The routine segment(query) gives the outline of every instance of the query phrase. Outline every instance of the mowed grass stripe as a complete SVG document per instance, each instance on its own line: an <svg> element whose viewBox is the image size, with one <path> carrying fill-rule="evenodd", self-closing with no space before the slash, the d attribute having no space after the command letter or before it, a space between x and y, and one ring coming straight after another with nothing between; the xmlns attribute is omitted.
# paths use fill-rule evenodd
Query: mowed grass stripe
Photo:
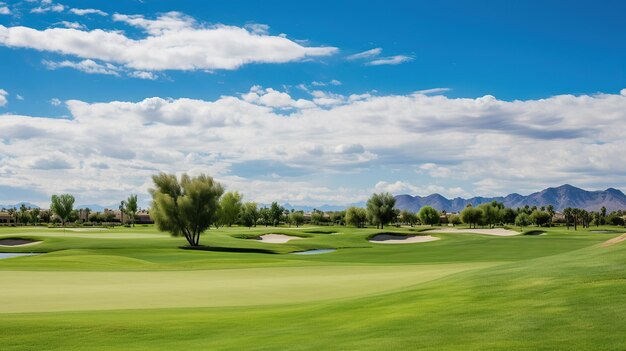
<svg viewBox="0 0 626 351"><path fill-rule="evenodd" d="M498 263L466 263L462 264L369 266L318 266L162 272L49 272L1 271L0 277L3 287L0 291L0 300L12 302L0 305L0 313L47 312L124 309L140 309L186 307L214 307L293 304L333 299L373 295L405 288L463 271L492 266Z"/></svg>

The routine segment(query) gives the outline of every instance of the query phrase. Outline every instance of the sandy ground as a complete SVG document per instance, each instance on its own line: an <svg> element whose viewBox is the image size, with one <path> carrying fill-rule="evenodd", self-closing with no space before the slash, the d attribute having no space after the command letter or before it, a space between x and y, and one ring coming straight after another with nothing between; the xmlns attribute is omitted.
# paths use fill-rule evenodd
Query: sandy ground
<svg viewBox="0 0 626 351"><path fill-rule="evenodd" d="M0 247L17 247L33 245L41 243L41 241L37 241L22 239L0 239Z"/></svg>
<svg viewBox="0 0 626 351"><path fill-rule="evenodd" d="M388 244L404 244L417 243L428 242L433 241L441 239L440 238L428 235L414 235L416 236L408 235L405 236L401 235L395 235L381 234L375 236L368 241L373 243Z"/></svg>
<svg viewBox="0 0 626 351"><path fill-rule="evenodd" d="M467 233L488 235L501 236L511 236L520 234L519 232L505 229L501 228L487 229L467 229L445 228L434 228L428 232L447 233Z"/></svg>
<svg viewBox="0 0 626 351"><path fill-rule="evenodd" d="M623 234L619 236L609 240L608 240L602 244L603 247L608 247L617 244L621 242L626 241L626 234Z"/></svg>
<svg viewBox="0 0 626 351"><path fill-rule="evenodd" d="M258 240L265 243L279 244L286 243L291 240L303 239L303 238L292 236L285 235L281 234L267 234L260 236Z"/></svg>

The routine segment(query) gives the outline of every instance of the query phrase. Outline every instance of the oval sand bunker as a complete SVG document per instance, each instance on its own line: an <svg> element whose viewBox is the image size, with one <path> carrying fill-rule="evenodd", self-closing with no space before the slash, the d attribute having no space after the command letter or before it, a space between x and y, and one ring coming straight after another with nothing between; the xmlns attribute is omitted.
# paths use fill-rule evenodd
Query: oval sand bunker
<svg viewBox="0 0 626 351"><path fill-rule="evenodd" d="M280 234L264 234L266 235L261 235L257 240L262 242L267 243L279 244L286 243L291 240L303 239L303 238L292 236Z"/></svg>
<svg viewBox="0 0 626 351"><path fill-rule="evenodd" d="M37 244L41 242L41 241L32 240L28 239L14 238L8 238L4 239L0 239L0 246L14 247L19 246L23 246Z"/></svg>
<svg viewBox="0 0 626 351"><path fill-rule="evenodd" d="M375 235L368 241L373 243L390 244L401 244L420 243L434 241L439 240L440 238L428 235L396 235L384 234Z"/></svg>

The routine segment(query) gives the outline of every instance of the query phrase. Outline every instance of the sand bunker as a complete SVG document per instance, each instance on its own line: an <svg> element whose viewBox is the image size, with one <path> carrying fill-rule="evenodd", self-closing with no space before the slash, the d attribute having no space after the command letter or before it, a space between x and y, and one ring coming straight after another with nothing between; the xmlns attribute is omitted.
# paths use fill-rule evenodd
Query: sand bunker
<svg viewBox="0 0 626 351"><path fill-rule="evenodd" d="M622 235L609 240L608 240L601 245L604 247L608 247L617 244L621 242L626 241L626 234L622 234Z"/></svg>
<svg viewBox="0 0 626 351"><path fill-rule="evenodd" d="M441 239L440 238L428 235L398 235L384 234L375 235L368 241L373 243L392 244L404 244L417 243L428 242L433 241Z"/></svg>
<svg viewBox="0 0 626 351"><path fill-rule="evenodd" d="M56 230L61 230L75 232L96 232L109 231L109 229L105 228L64 228L60 227L62 228L52 228Z"/></svg>
<svg viewBox="0 0 626 351"><path fill-rule="evenodd" d="M40 243L42 241L37 241L28 239L14 238L8 238L6 239L0 239L0 246L12 247L23 246L32 245Z"/></svg>
<svg viewBox="0 0 626 351"><path fill-rule="evenodd" d="M487 229L467 229L445 228L434 228L428 231L430 232L445 233L467 233L488 235L501 236L511 236L520 234L519 232L505 229L501 228Z"/></svg>
<svg viewBox="0 0 626 351"><path fill-rule="evenodd" d="M291 240L303 239L303 238L292 236L280 234L264 234L266 235L262 235L256 240L266 243L279 244L286 243Z"/></svg>

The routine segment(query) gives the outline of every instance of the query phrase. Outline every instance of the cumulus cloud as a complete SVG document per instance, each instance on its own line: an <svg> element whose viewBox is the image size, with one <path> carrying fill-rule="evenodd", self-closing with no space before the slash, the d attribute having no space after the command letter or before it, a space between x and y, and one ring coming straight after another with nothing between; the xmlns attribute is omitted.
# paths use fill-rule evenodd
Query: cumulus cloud
<svg viewBox="0 0 626 351"><path fill-rule="evenodd" d="M363 201L373 190L426 195L435 191L446 196L499 195L513 191L524 193L567 182L581 186L601 184L626 188L626 141L623 137L623 122L626 118L626 94L562 95L536 100L503 101L491 96L476 98L453 98L415 93L404 95L366 95L357 99L321 92L304 100L277 89L254 86L246 93L233 96L223 96L215 100L150 98L139 101L116 101L95 103L73 100L65 101L70 115L68 119L42 118L4 114L0 118L1 169L0 186L28 187L47 192L74 192L103 203L127 196L128 192L145 192L150 185L150 175L159 171L200 173L209 172L229 187L243 191L247 199L267 202L276 200L317 205ZM340 174L347 180L342 184L323 181ZM330 105L325 97L337 100ZM372 179L381 180L362 186Z"/></svg>
<svg viewBox="0 0 626 351"><path fill-rule="evenodd" d="M40 5L34 8L29 12L34 13L59 12L60 12L64 11L65 7L64 5L56 3L54 3L50 0L41 0Z"/></svg>
<svg viewBox="0 0 626 351"><path fill-rule="evenodd" d="M273 36L255 29L250 29L219 24L211 25L199 23L193 18L178 12L170 12L161 15L154 19L149 19L141 15L131 15L115 14L113 20L141 30L145 33L145 37L137 39L126 36L122 31L97 29L91 31L75 28L50 28L42 30L23 26L7 27L0 25L0 44L12 48L27 48L72 56L86 60L96 60L115 65L122 66L132 71L193 70L233 70L247 64L260 63L284 63L331 55L337 52L337 48L320 46L304 46L283 36Z"/></svg>
<svg viewBox="0 0 626 351"><path fill-rule="evenodd" d="M3 4L0 4L0 15L10 15L12 13L10 9L6 6L3 6Z"/></svg>
<svg viewBox="0 0 626 351"><path fill-rule="evenodd" d="M2 89L0 89L0 107L1 107L5 106L8 102L7 95L8 97L8 93L6 90Z"/></svg>
<svg viewBox="0 0 626 351"><path fill-rule="evenodd" d="M102 16L106 16L109 14L105 12L98 9L86 9L70 8L69 12L79 16L83 16L91 14L96 14Z"/></svg>
<svg viewBox="0 0 626 351"><path fill-rule="evenodd" d="M54 106L60 106L62 103L63 102L59 99L57 98L53 98L50 100L50 104Z"/></svg>

